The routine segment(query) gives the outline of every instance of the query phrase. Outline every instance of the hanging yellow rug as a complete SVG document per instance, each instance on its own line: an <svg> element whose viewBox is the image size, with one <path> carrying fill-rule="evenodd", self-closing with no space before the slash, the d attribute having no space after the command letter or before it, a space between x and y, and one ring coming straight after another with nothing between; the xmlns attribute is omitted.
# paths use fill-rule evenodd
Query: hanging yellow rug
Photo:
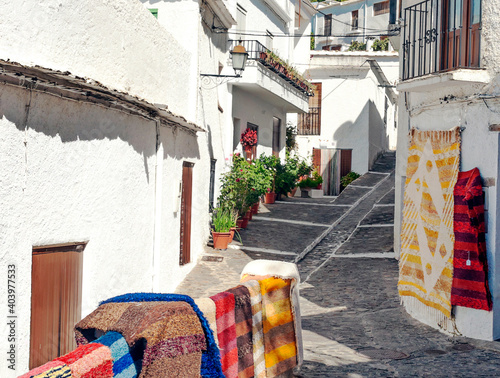
<svg viewBox="0 0 500 378"><path fill-rule="evenodd" d="M399 265L399 280L398 287L401 300L409 312L416 310L428 314L428 320L442 325L451 314L451 292L453 272L453 257L454 235L453 223L454 203L453 190L458 177L460 152L460 132L458 127L448 131L425 131L411 130L404 198L404 204L401 237L401 253Z"/></svg>

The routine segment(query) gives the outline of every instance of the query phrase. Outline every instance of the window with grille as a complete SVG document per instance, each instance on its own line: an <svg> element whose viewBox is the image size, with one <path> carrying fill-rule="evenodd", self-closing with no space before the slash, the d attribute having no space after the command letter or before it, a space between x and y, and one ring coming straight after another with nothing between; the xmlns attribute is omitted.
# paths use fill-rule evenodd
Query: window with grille
<svg viewBox="0 0 500 378"><path fill-rule="evenodd" d="M332 34L332 15L330 14L326 15L325 16L325 20L324 35L327 36L331 36Z"/></svg>
<svg viewBox="0 0 500 378"><path fill-rule="evenodd" d="M384 2L375 3L373 6L373 14L374 16L383 15L381 14L389 13L390 9L390 2L388 1L382 1Z"/></svg>
<svg viewBox="0 0 500 378"><path fill-rule="evenodd" d="M358 23L359 11L357 10L353 11L352 10L351 19L351 29L353 30L357 30L358 28Z"/></svg>

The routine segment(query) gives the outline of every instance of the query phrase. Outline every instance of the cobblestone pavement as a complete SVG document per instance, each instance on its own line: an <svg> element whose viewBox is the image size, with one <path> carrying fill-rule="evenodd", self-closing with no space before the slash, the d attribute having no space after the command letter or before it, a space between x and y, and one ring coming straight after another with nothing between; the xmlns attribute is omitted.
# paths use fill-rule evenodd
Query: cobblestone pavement
<svg viewBox="0 0 500 378"><path fill-rule="evenodd" d="M215 251L208 246L202 258L213 257L222 258L221 262L200 260L185 281L178 287L177 292L197 297L209 296L237 285L242 268L253 259L262 258L296 262L301 274L301 306L305 359L303 368L295 374L299 377L489 377L500 376L500 347L497 342L478 341L457 336L450 337L411 318L399 304L397 289L398 265L393 252L394 184L394 154L387 154L376 162L372 171L355 181L337 198L306 199L300 198L287 199L262 208L259 214L241 234L243 243L234 242L227 251Z"/></svg>

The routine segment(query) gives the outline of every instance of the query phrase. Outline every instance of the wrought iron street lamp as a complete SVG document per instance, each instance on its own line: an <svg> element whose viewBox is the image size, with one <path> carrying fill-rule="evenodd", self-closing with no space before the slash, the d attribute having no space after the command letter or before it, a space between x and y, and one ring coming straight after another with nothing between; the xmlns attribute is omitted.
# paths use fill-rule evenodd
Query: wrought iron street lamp
<svg viewBox="0 0 500 378"><path fill-rule="evenodd" d="M232 58L232 65L236 75L227 75L205 74L200 74L200 76L205 77L233 78L239 78L244 70L248 56L249 55L244 47L240 44L236 45L230 53Z"/></svg>

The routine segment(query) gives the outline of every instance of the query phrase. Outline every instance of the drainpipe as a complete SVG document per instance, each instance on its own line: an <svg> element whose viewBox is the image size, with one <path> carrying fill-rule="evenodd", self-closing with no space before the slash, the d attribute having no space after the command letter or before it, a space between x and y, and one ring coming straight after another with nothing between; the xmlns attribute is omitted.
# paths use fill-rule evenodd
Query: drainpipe
<svg viewBox="0 0 500 378"><path fill-rule="evenodd" d="M163 148L160 139L160 121L158 117L155 121L156 130L155 178L155 194L154 217L153 253L152 264L152 292L159 292L160 288L160 262L161 252L162 210L162 196Z"/></svg>

